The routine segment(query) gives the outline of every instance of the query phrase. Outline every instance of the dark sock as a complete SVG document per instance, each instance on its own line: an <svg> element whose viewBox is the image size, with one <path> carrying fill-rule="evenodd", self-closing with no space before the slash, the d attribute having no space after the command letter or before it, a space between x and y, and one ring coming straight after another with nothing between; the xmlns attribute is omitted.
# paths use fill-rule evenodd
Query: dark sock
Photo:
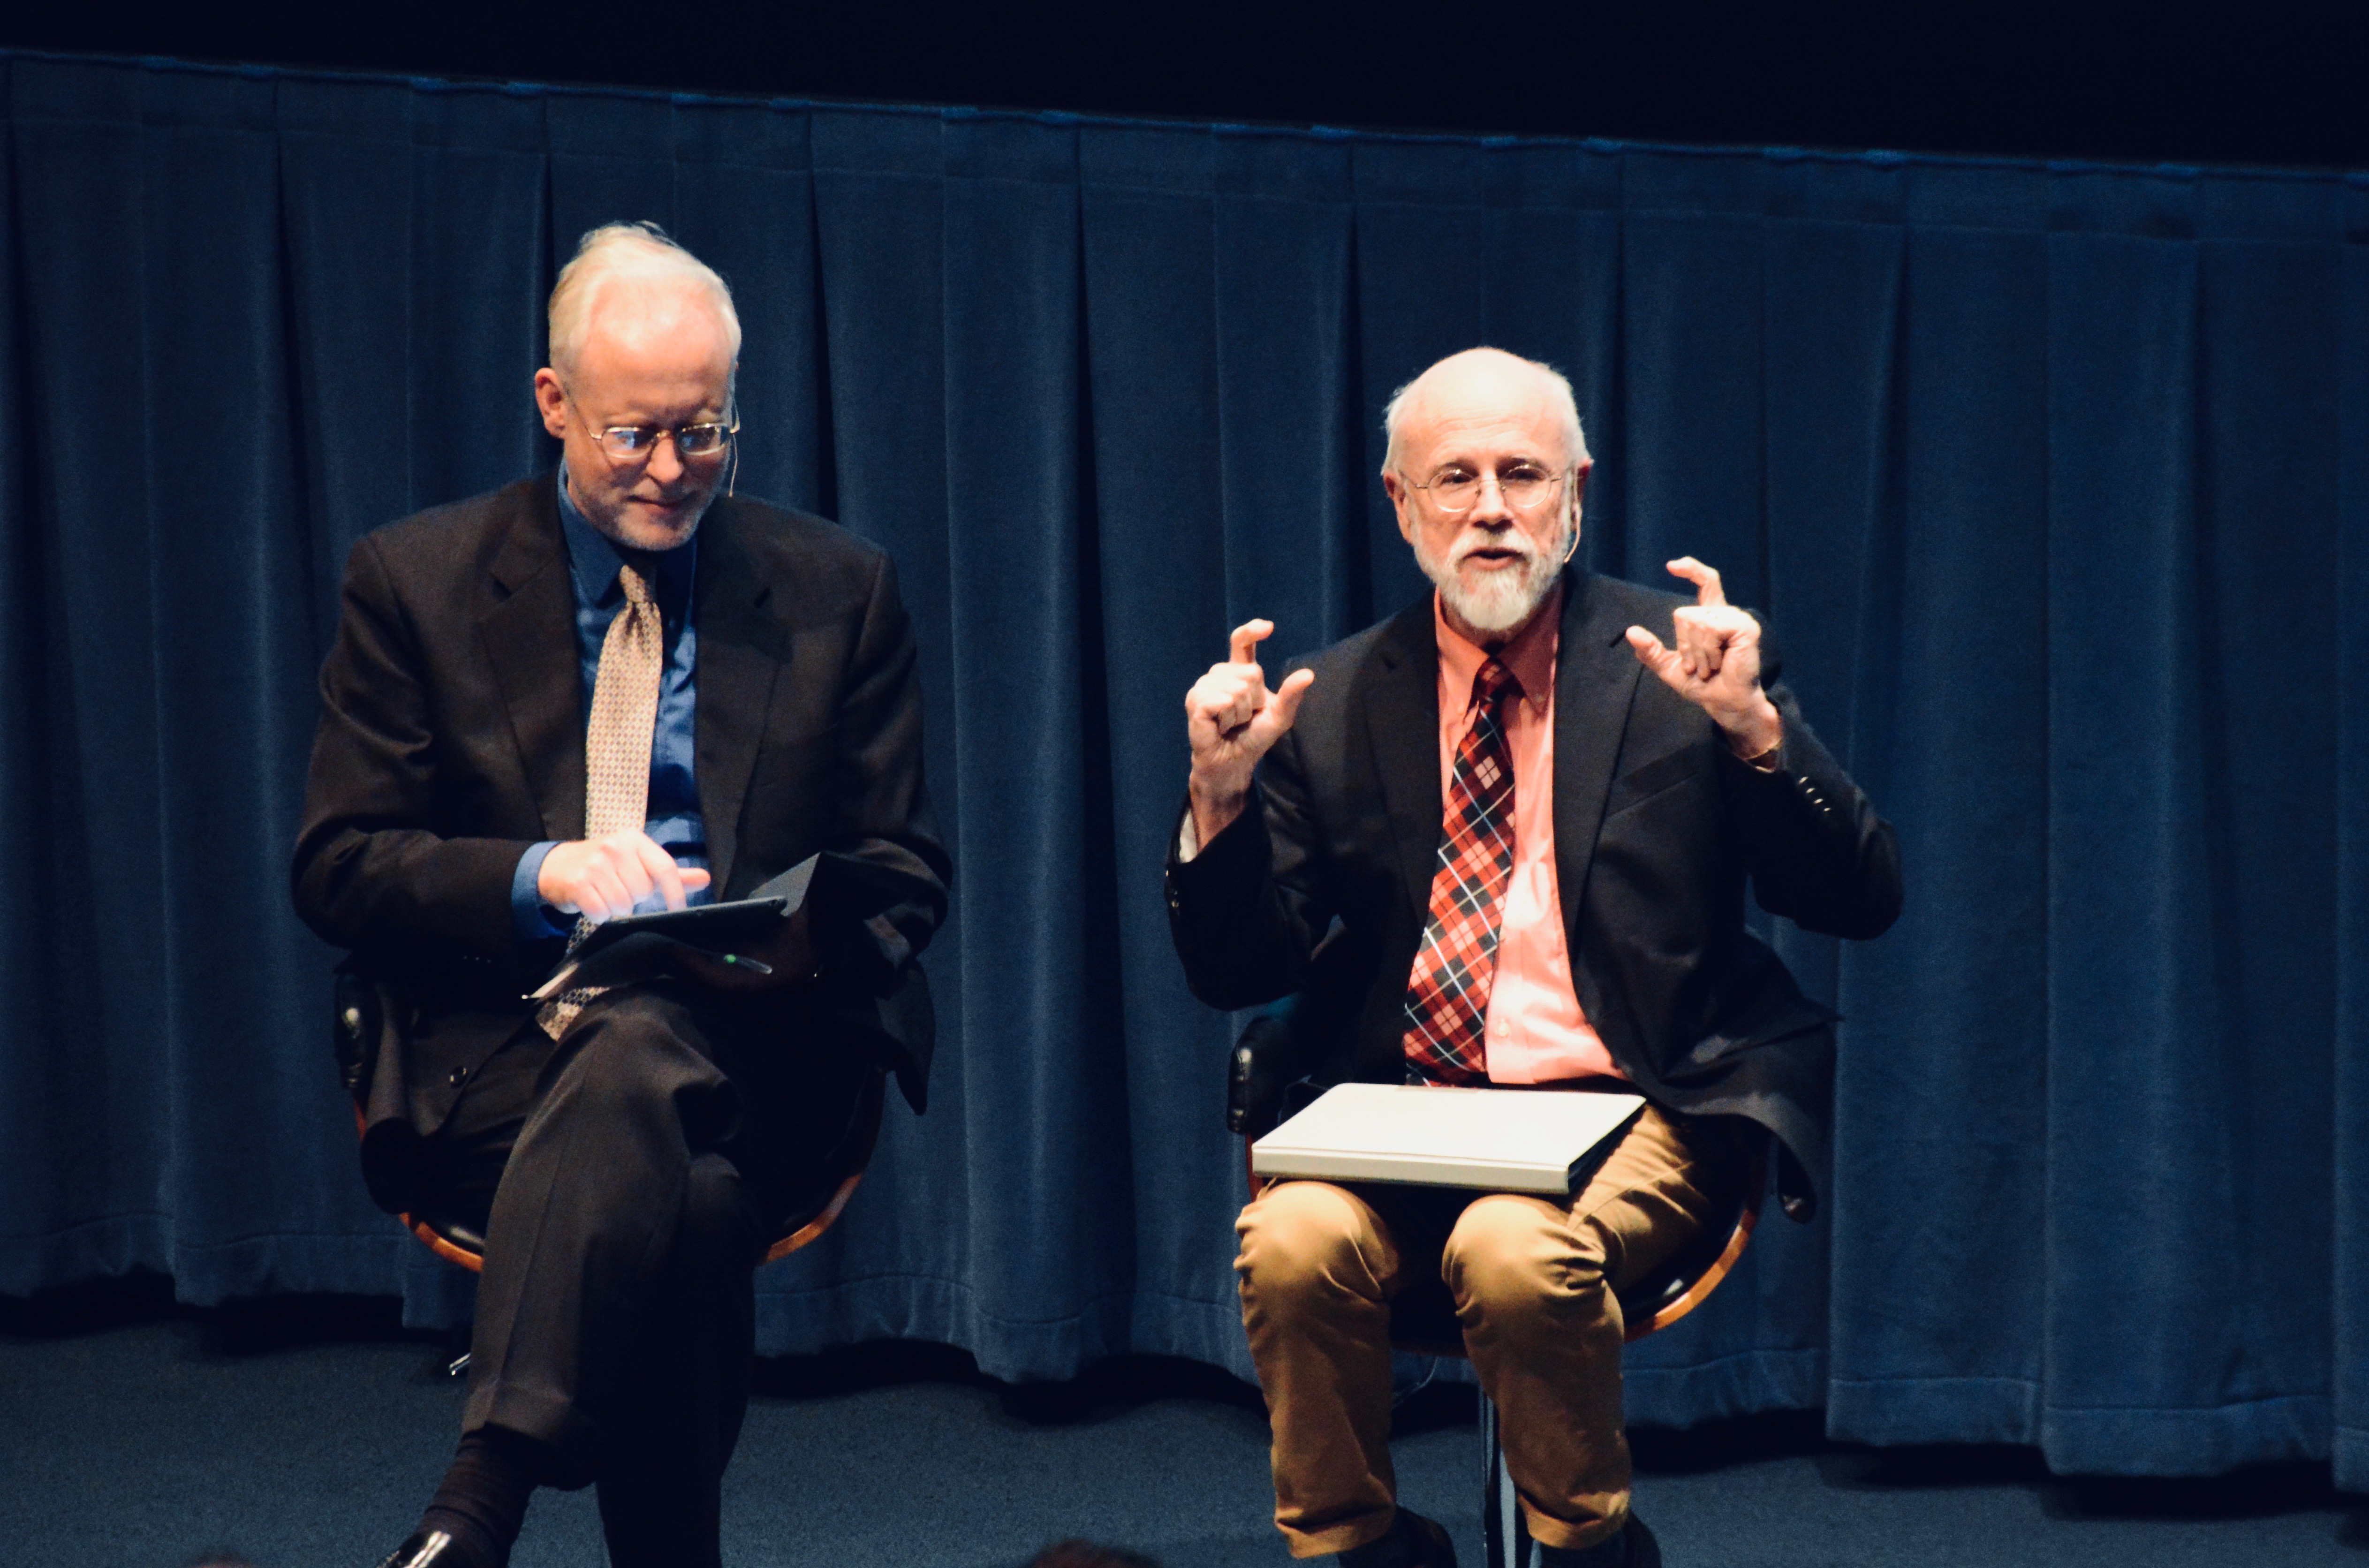
<svg viewBox="0 0 2369 1568"><path fill-rule="evenodd" d="M420 1532L441 1530L453 1538L453 1549L467 1568L504 1568L520 1530L532 1494L545 1468L543 1446L532 1438L502 1427L487 1425L464 1435L448 1472L421 1520Z"/></svg>

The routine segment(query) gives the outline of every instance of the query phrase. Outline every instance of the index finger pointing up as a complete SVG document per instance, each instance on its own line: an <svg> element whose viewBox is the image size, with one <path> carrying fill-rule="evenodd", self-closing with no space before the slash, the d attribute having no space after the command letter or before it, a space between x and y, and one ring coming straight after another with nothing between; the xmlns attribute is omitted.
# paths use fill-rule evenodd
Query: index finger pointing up
<svg viewBox="0 0 2369 1568"><path fill-rule="evenodd" d="M1697 585L1699 606L1722 606L1726 604L1720 572L1691 556L1685 556L1667 563L1667 571Z"/></svg>
<svg viewBox="0 0 2369 1568"><path fill-rule="evenodd" d="M1230 635L1230 661L1238 664L1256 663L1255 645L1271 635L1274 629L1272 623L1264 619L1254 619L1236 628Z"/></svg>

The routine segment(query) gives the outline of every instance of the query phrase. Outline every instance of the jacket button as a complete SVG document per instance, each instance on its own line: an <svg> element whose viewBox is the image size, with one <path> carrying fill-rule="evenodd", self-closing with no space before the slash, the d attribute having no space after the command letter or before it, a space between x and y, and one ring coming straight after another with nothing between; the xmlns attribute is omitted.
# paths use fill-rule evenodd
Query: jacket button
<svg viewBox="0 0 2369 1568"><path fill-rule="evenodd" d="M468 1075L468 1070L464 1067L456 1067L450 1074L449 1082L454 1086L459 1086L464 1082Z"/></svg>
<svg viewBox="0 0 2369 1568"><path fill-rule="evenodd" d="M1174 887L1171 886L1166 890L1166 903L1173 911L1180 907L1181 900L1179 895Z"/></svg>

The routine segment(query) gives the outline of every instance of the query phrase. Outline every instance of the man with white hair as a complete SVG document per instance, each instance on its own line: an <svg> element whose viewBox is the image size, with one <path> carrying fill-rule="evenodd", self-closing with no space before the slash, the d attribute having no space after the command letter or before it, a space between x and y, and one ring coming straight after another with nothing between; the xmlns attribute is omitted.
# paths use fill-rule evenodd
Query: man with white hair
<svg viewBox="0 0 2369 1568"><path fill-rule="evenodd" d="M1294 665L1272 690L1254 653L1273 626L1253 620L1188 693L1189 795L1166 876L1173 936L1196 995L1225 1010L1299 995L1290 1031L1310 1080L1638 1092L1648 1104L1576 1192L1562 1200L1293 1180L1268 1185L1242 1213L1237 1269L1249 1343L1271 1411L1277 1523L1296 1557L1334 1554L1348 1568L1453 1568L1446 1530L1396 1505L1389 1454L1391 1300L1430 1271L1447 1287L1480 1381L1501 1411L1502 1448L1543 1568L1651 1568L1660 1551L1631 1510L1620 1404L1620 1288L1652 1272L1737 1202L1755 1144L1775 1135L1788 1210L1804 1216L1825 1170L1834 1021L1743 926L1743 894L1812 930L1865 939L1889 927L1902 898L1893 833L1803 723L1756 619L1725 602L1717 572L1689 557L1669 563L1693 601L1594 575L1574 561L1589 458L1568 383L1547 366L1478 348L1435 363L1390 401L1383 485L1434 593L1394 618Z"/></svg>
<svg viewBox="0 0 2369 1568"><path fill-rule="evenodd" d="M810 1213L872 1142L889 1070L918 1111L931 1047L926 991L913 959L944 915L949 868L921 784L921 704L913 635L885 553L826 521L731 496L738 319L724 280L651 225L615 224L589 233L550 298L550 362L532 383L544 424L563 448L557 471L388 525L359 541L349 562L292 877L299 913L366 979L381 1020L359 1074L365 1180L390 1211L437 1214L484 1239L464 1437L441 1488L385 1568L500 1568L537 1485L596 1485L612 1563L649 1568L719 1563L720 1481L745 1412L754 1352L751 1271L785 1217ZM718 963L681 949L667 970L631 985L523 1000L591 927L626 913L740 897L818 852L841 857L860 897L831 923L795 923L765 950Z"/></svg>

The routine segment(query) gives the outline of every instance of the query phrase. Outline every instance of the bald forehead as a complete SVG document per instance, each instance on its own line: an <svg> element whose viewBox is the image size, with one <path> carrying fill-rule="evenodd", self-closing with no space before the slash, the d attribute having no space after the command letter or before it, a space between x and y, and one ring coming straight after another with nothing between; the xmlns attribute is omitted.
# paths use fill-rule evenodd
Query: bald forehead
<svg viewBox="0 0 2369 1568"><path fill-rule="evenodd" d="M722 313L711 292L697 280L687 277L614 274L594 280L586 310L586 340L603 339L641 342L655 338L679 338L689 333L714 337L719 345L728 342L729 334Z"/></svg>
<svg viewBox="0 0 2369 1568"><path fill-rule="evenodd" d="M1570 461L1558 391L1549 374L1532 363L1497 349L1475 349L1454 355L1429 367L1409 388L1401 412L1400 439L1409 457L1463 438L1494 435L1535 443L1535 455L1559 463Z"/></svg>

